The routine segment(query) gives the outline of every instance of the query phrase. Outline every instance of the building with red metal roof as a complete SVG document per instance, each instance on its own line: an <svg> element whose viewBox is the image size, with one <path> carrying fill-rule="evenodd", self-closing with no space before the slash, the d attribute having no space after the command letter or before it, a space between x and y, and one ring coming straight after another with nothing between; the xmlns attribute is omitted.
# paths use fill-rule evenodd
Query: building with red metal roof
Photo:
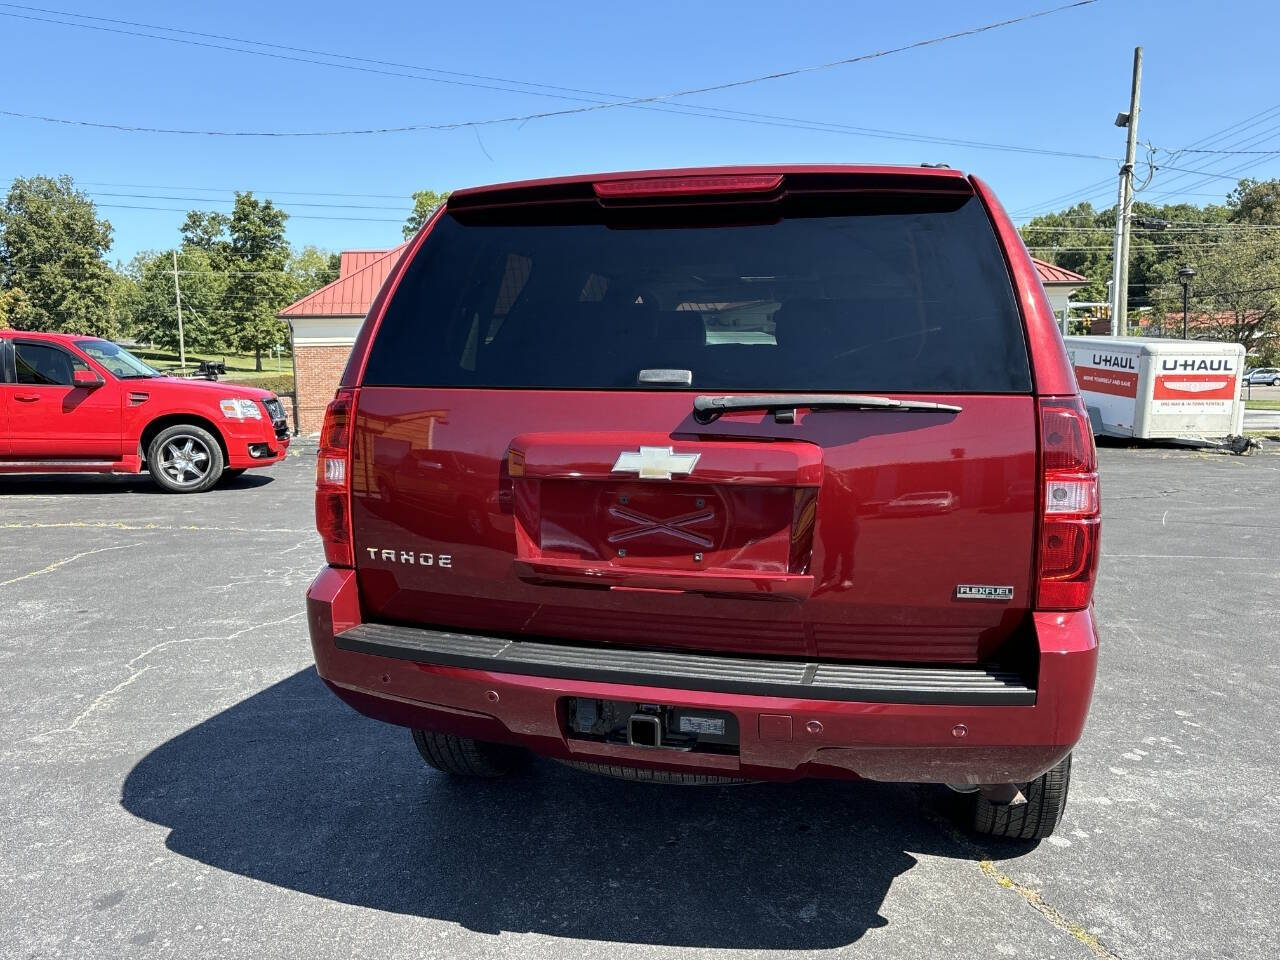
<svg viewBox="0 0 1280 960"><path fill-rule="evenodd" d="M341 252L339 278L280 311L277 315L291 327L298 409L299 430L305 434L319 431L326 405L334 394L361 323L379 289L398 260L405 243L389 250L354 250Z"/></svg>
<svg viewBox="0 0 1280 960"><path fill-rule="evenodd" d="M1038 274L1045 287L1070 285L1077 288L1089 282L1087 277L1040 259L1032 257Z"/></svg>

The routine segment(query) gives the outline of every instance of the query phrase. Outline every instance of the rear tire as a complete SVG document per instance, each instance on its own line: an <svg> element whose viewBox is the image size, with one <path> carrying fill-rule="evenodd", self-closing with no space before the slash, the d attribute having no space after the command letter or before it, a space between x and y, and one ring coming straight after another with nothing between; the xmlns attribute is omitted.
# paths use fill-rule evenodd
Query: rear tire
<svg viewBox="0 0 1280 960"><path fill-rule="evenodd" d="M519 748L429 731L413 730L412 735L414 743L423 759L432 767L454 776L474 778L493 779L504 777L516 772L527 764L527 754Z"/></svg>
<svg viewBox="0 0 1280 960"><path fill-rule="evenodd" d="M217 439L205 429L191 424L177 424L161 431L151 442L147 451L147 467L154 481L165 491L173 493L197 493L206 491L215 485L223 474L225 462L221 447Z"/></svg>
<svg viewBox="0 0 1280 960"><path fill-rule="evenodd" d="M1070 780L1071 757L1069 753L1059 764L1035 780L1021 787L1027 803L1014 805L994 804L975 793L972 817L972 829L979 834L1025 840L1048 838L1060 822L1066 807Z"/></svg>

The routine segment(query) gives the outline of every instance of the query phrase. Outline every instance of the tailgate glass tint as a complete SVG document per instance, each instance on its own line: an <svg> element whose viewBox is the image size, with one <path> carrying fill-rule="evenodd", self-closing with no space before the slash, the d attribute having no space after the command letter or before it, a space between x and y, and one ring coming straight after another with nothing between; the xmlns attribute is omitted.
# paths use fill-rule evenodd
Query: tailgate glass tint
<svg viewBox="0 0 1280 960"><path fill-rule="evenodd" d="M364 381L366 385L497 388L654 389L654 370L689 371L688 386L700 390L832 391L934 393L1026 393L1031 386L1025 343L1006 268L985 211L974 197L908 197L779 207L745 221L682 208L622 223L597 207L538 221L536 214L464 220L445 214L424 242L389 306L372 349ZM685 386L685 379L659 376L657 381Z"/></svg>

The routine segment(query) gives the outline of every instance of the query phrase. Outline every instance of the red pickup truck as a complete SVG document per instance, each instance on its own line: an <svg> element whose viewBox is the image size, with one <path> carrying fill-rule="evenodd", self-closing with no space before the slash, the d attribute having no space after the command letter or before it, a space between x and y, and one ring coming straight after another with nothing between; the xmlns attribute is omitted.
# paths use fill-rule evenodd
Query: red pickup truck
<svg viewBox="0 0 1280 960"><path fill-rule="evenodd" d="M206 491L222 478L276 463L287 454L290 433L282 404L272 392L243 386L164 376L110 341L84 336L0 330L0 473L137 473L147 470L158 485L173 493Z"/></svg>
<svg viewBox="0 0 1280 960"><path fill-rule="evenodd" d="M528 751L627 779L690 783L819 777L943 783L966 795L974 830L1029 839L1052 833L1065 807L1072 755L1091 700L1097 654L1092 598L1099 551L1099 492L1093 436L1048 300L1015 228L984 182L947 168L792 166L607 174L458 190L409 245L369 312L320 438L316 515L328 562L308 591L309 628L319 673L339 697L366 715L408 727L425 761L454 775L501 776Z"/></svg>

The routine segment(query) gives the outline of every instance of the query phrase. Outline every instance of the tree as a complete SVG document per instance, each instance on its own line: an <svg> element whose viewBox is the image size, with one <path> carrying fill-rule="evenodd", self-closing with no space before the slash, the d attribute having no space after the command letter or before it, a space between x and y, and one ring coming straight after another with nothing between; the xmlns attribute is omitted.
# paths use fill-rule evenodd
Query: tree
<svg viewBox="0 0 1280 960"><path fill-rule="evenodd" d="M262 353L283 342L286 328L276 317L276 313L291 302L296 288L286 269L291 253L285 234L286 212L274 206L271 200L257 200L251 192L238 193L228 227L229 245L226 265L229 272L225 302L233 317L234 342L240 350L255 352L256 370L262 370Z"/></svg>
<svg viewBox="0 0 1280 960"><path fill-rule="evenodd" d="M223 319L224 303L228 282L225 274L214 269L210 252L194 246L178 251L179 281L181 285L183 320L183 341L188 351L214 353L227 349L226 328ZM177 350L179 342L173 270L174 250L158 253L144 253L137 255L126 270L135 282L131 305L136 336L171 350Z"/></svg>
<svg viewBox="0 0 1280 960"><path fill-rule="evenodd" d="M339 278L340 254L321 250L313 245L308 246L291 254L286 269L296 285L293 299L298 299Z"/></svg>
<svg viewBox="0 0 1280 960"><path fill-rule="evenodd" d="M18 329L57 331L109 336L117 334L117 319L110 310L112 271L104 256L111 245L112 225L98 218L93 204L68 176L54 177L15 178L0 213L0 290L6 293L4 309L8 322Z"/></svg>
<svg viewBox="0 0 1280 960"><path fill-rule="evenodd" d="M136 315L138 306L139 292L138 285L135 279L122 264L118 263L111 273L111 282L108 298L108 309L118 336L125 337L135 337L137 333Z"/></svg>
<svg viewBox="0 0 1280 960"><path fill-rule="evenodd" d="M1280 179L1261 181L1246 179L1241 181L1226 201L1231 209L1231 221L1239 223L1280 226Z"/></svg>
<svg viewBox="0 0 1280 960"><path fill-rule="evenodd" d="M1171 275L1169 264L1184 262L1185 248L1195 249L1202 243L1212 243L1222 235L1221 228L1229 224L1230 208L1219 204L1200 207L1189 204L1153 205L1135 201L1132 211L1133 223L1130 242L1128 303L1132 311L1152 304L1152 290ZM1082 203L1061 212L1034 217L1020 231L1032 255L1087 276L1091 282L1075 295L1076 300L1108 301L1112 274L1115 209L1095 211L1089 203Z"/></svg>
<svg viewBox="0 0 1280 960"><path fill-rule="evenodd" d="M186 249L198 248L209 254L212 261L219 262L225 261L230 256L230 242L226 235L232 219L224 213L213 211L191 210L188 214L180 230L182 237L182 246Z"/></svg>
<svg viewBox="0 0 1280 960"><path fill-rule="evenodd" d="M1200 338L1241 343L1251 350L1273 343L1280 334L1280 235L1273 231L1245 230L1231 233L1214 243L1198 248L1194 259L1197 274L1191 287L1190 326L1193 335ZM1176 277L1176 268L1183 258L1175 256L1162 265L1162 281L1153 295L1156 316L1168 332L1180 331L1182 312L1182 291Z"/></svg>
<svg viewBox="0 0 1280 960"><path fill-rule="evenodd" d="M227 301L229 276L232 269L231 215L216 211L191 210L180 228L182 242L179 251L179 273L185 313L191 314L194 325L187 333L188 324L184 316L184 341L194 349L216 352L235 348L237 313ZM151 330L161 331L157 321L169 324L169 330L158 334L169 347L176 347L176 309L171 303L167 314L156 313L164 301L153 297L149 302L147 315ZM169 297L173 299L172 256L171 252L157 259L152 271L158 276L150 282L157 289L165 284L159 277L168 270Z"/></svg>
<svg viewBox="0 0 1280 960"><path fill-rule="evenodd" d="M0 289L0 329L11 329L18 328L18 317L24 315L29 308L25 293L19 288Z"/></svg>
<svg viewBox="0 0 1280 960"><path fill-rule="evenodd" d="M412 237L427 221L430 217L447 199L450 191L439 193L429 190L422 190L411 194L414 205L413 211L407 219L402 229L403 235L406 240Z"/></svg>
<svg viewBox="0 0 1280 960"><path fill-rule="evenodd" d="M268 200L258 200L251 192L237 193L232 214L191 210L181 228L182 245L177 252L183 305L185 343L189 350L214 353L234 349L253 352L261 371L263 353L283 341L287 331L275 315L281 307L337 277L339 257L310 246L294 254L284 237L287 214ZM178 344L173 275L172 251L136 257L128 271L136 286L135 311L139 333L173 349Z"/></svg>
<svg viewBox="0 0 1280 960"><path fill-rule="evenodd" d="M1088 277L1091 282L1075 295L1076 299L1088 301L1106 300L1107 282L1111 277L1112 245L1109 230L1115 226L1114 210L1096 211L1087 201L1060 212L1035 217L1021 229L1022 236L1032 255Z"/></svg>

